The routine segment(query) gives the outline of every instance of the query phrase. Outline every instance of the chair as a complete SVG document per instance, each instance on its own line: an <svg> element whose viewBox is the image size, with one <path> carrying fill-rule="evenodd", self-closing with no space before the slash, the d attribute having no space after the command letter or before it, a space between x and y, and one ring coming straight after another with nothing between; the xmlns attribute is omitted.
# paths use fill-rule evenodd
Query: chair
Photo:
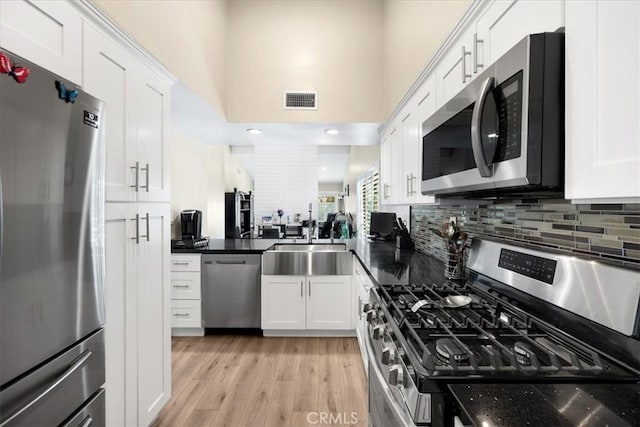
<svg viewBox="0 0 640 427"><path fill-rule="evenodd" d="M326 220L322 225L322 226L319 231L319 238L331 238L332 224L334 222L336 217L336 213L329 213Z"/></svg>
<svg viewBox="0 0 640 427"><path fill-rule="evenodd" d="M262 233L262 238L265 239L279 239L280 237L280 232L279 228L263 228Z"/></svg>

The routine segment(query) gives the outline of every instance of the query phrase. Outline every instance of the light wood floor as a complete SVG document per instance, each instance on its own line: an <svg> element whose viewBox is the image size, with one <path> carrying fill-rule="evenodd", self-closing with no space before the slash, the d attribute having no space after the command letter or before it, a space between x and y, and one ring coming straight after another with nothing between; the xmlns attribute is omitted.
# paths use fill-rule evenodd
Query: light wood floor
<svg viewBox="0 0 640 427"><path fill-rule="evenodd" d="M246 336L206 336L202 337L174 337L172 343L172 398L161 412L154 426L235 426L244 427L267 426L286 426L367 425L367 402L366 379L356 338L281 338Z"/></svg>

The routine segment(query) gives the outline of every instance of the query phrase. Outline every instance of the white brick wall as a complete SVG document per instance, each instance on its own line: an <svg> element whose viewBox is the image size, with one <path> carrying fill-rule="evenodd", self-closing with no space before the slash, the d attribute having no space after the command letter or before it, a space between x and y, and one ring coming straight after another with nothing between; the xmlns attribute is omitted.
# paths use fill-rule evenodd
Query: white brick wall
<svg viewBox="0 0 640 427"><path fill-rule="evenodd" d="M317 220L318 184L318 146L272 145L263 146L255 145L254 158L255 165L254 176L254 189L255 217L256 223L260 224L263 216L270 216L279 209L284 209L283 222L288 215L293 222L294 213L300 213L303 220L307 219L309 202L313 203L313 218Z"/></svg>

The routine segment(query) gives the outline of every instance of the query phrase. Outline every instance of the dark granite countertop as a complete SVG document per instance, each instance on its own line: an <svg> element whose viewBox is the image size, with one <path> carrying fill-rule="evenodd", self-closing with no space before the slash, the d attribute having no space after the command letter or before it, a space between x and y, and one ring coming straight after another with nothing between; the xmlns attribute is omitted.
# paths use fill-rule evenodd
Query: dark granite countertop
<svg viewBox="0 0 640 427"><path fill-rule="evenodd" d="M636 384L456 384L449 387L475 426L595 426L640 426L640 385Z"/></svg>

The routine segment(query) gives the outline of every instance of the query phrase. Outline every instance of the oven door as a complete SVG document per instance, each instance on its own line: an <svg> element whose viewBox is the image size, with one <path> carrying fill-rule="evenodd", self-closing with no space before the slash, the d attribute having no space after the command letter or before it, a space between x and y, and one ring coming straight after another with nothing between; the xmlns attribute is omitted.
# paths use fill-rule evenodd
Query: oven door
<svg viewBox="0 0 640 427"><path fill-rule="evenodd" d="M399 396L393 393L391 386L388 383L377 361L372 347L370 334L365 333L364 338L368 354L369 364L369 427L414 427L415 425L406 406Z"/></svg>

